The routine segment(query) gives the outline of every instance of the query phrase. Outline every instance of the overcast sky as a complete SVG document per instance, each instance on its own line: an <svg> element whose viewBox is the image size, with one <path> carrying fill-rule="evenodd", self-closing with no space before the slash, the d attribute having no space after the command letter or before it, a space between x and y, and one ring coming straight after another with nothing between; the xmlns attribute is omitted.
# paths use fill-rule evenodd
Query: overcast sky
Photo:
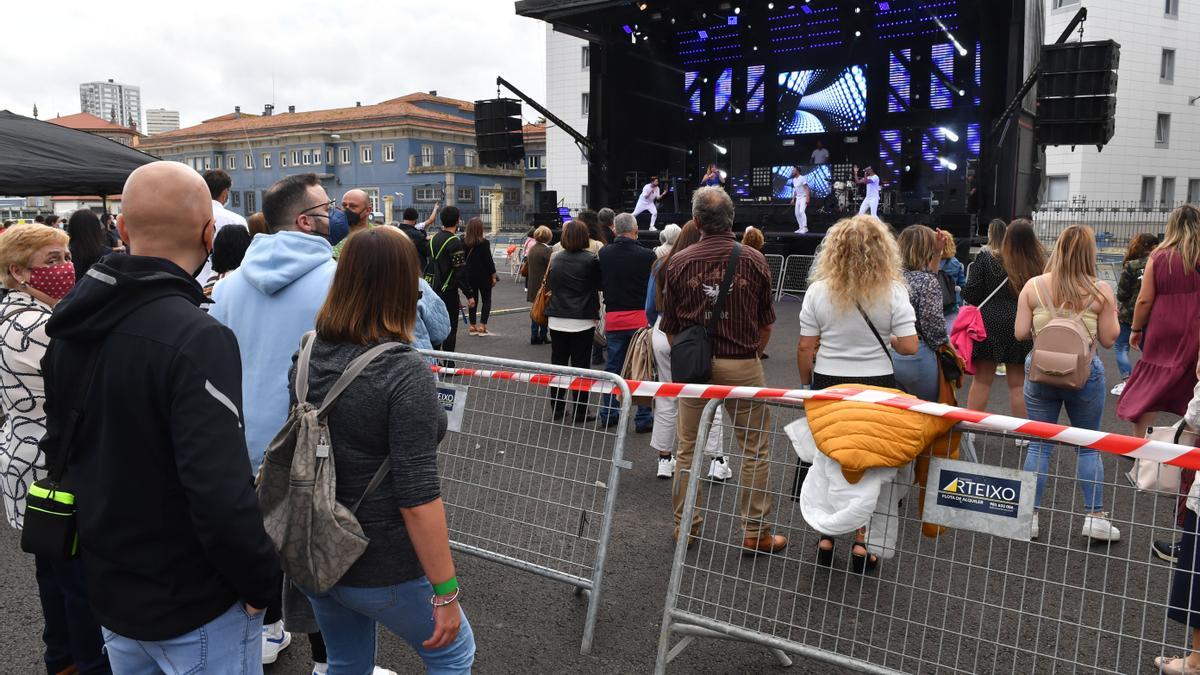
<svg viewBox="0 0 1200 675"><path fill-rule="evenodd" d="M180 110L183 127L231 111L238 104L246 112L261 113L264 104L272 101L272 74L276 110L309 110L374 103L416 91L438 90L439 94L469 100L496 97L495 76L501 75L544 104L545 80L545 23L515 16L513 0L342 0L331 2L260 0L192 2L188 3L135 1L118 3L73 0L4 1L4 24L10 28L8 37L0 42L0 108L29 116L36 101L41 119L80 112L79 83L106 79L141 87L142 107ZM526 107L526 118L537 115Z"/></svg>

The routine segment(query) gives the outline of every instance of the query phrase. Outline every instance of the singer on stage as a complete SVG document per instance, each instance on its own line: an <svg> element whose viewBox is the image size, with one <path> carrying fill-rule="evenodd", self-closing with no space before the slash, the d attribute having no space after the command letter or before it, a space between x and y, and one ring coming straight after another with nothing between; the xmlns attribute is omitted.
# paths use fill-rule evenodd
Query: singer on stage
<svg viewBox="0 0 1200 675"><path fill-rule="evenodd" d="M657 231L656 225L657 213L657 201L663 196L659 186L659 180L657 176L652 176L649 183L644 186L640 195L638 201L632 214L635 218L641 213L647 211L651 212L651 218L649 230L652 232Z"/></svg>
<svg viewBox="0 0 1200 675"><path fill-rule="evenodd" d="M871 215L877 217L880 198L880 180L871 166L867 165L861 178L859 175L859 168L856 164L853 168L854 183L866 186L866 196L859 210L859 215L865 214L869 210Z"/></svg>
<svg viewBox="0 0 1200 675"><path fill-rule="evenodd" d="M789 182L792 187L792 198L791 202L794 206L795 217L798 225L797 234L807 233L807 221L806 210L811 194L806 178L799 167L793 167L792 176Z"/></svg>

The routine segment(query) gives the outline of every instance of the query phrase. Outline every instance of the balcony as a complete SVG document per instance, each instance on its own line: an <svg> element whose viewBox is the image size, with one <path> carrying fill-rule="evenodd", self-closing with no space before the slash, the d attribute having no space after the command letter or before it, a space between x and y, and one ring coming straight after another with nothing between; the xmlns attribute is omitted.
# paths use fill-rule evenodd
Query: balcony
<svg viewBox="0 0 1200 675"><path fill-rule="evenodd" d="M453 173L503 177L524 177L523 164L510 167L489 167L479 166L477 157L473 155L467 155L463 153L449 154L436 154L430 155L410 155L408 173L412 175Z"/></svg>

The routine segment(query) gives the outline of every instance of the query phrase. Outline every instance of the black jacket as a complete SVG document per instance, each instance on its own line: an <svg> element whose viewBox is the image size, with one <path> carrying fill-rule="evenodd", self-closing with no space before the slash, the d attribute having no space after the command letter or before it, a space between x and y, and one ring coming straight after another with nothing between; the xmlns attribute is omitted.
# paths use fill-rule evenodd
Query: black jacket
<svg viewBox="0 0 1200 675"><path fill-rule="evenodd" d="M92 609L102 625L125 637L150 641L168 640L196 629L242 601L262 609L278 595L281 582L277 554L266 532L254 490L242 426L240 354L234 334L197 307L205 300L197 281L169 260L137 256L112 256L95 265L56 308L46 327L51 343L42 362L46 391L47 433L39 445L49 459L59 456L64 420L83 394L82 413L64 483L76 494L79 536ZM98 349L94 375L88 389L90 355Z"/></svg>
<svg viewBox="0 0 1200 675"><path fill-rule="evenodd" d="M636 240L625 237L617 237L613 242L601 249L598 255L602 274L605 308L609 312L636 310L644 310L649 276L653 265L657 258L652 250L642 247Z"/></svg>
<svg viewBox="0 0 1200 675"><path fill-rule="evenodd" d="M432 275L433 281L427 280L437 293L444 297L455 293L460 289L468 298L474 294L465 268L466 262L465 245L457 235L443 230L428 239L428 250L427 277Z"/></svg>
<svg viewBox="0 0 1200 675"><path fill-rule="evenodd" d="M491 288L493 275L497 272L493 256L491 242L487 239L483 239L482 242L473 247L465 247L466 254L465 269L467 278L472 288Z"/></svg>
<svg viewBox="0 0 1200 675"><path fill-rule="evenodd" d="M416 247L422 269L424 269L429 256L429 248L427 236L424 230L417 229L414 224L410 224L402 221L398 228L407 235L408 235Z"/></svg>
<svg viewBox="0 0 1200 675"><path fill-rule="evenodd" d="M549 317L595 320L599 318L599 299L598 294L601 289L601 279L600 264L596 256L586 250L574 252L562 251L552 255L547 274L547 287L551 294L545 313Z"/></svg>

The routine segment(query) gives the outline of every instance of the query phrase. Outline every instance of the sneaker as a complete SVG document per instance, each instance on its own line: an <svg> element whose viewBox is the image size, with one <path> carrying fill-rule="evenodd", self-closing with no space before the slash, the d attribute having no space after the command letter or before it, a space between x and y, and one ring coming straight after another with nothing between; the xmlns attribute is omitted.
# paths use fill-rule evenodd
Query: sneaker
<svg viewBox="0 0 1200 675"><path fill-rule="evenodd" d="M313 664L312 675L327 675L328 669L328 664L321 662L314 662Z"/></svg>
<svg viewBox="0 0 1200 675"><path fill-rule="evenodd" d="M1039 535L1039 514L1035 511L1032 518L1031 533L1031 539L1034 540L1038 539Z"/></svg>
<svg viewBox="0 0 1200 675"><path fill-rule="evenodd" d="M375 666L373 670L372 675L399 675L394 671L377 666Z"/></svg>
<svg viewBox="0 0 1200 675"><path fill-rule="evenodd" d="M1080 535L1099 541L1115 542L1120 540L1121 534L1119 530L1105 517L1107 513L1099 516L1094 516L1090 515L1085 518L1082 530Z"/></svg>
<svg viewBox="0 0 1200 675"><path fill-rule="evenodd" d="M658 231L656 227L653 225L651 225L648 230L650 232L656 232Z"/></svg>
<svg viewBox="0 0 1200 675"><path fill-rule="evenodd" d="M1170 564L1176 564L1178 560L1178 556L1180 547L1179 543L1175 543L1159 540L1155 540L1152 544L1152 551L1157 557Z"/></svg>
<svg viewBox="0 0 1200 675"><path fill-rule="evenodd" d="M727 457L716 457L710 463L707 478L713 481L719 482L723 482L731 478L733 474L732 470L727 461Z"/></svg>
<svg viewBox="0 0 1200 675"><path fill-rule="evenodd" d="M998 364L994 373L998 376L1006 376L1006 364Z"/></svg>
<svg viewBox="0 0 1200 675"><path fill-rule="evenodd" d="M1123 393L1126 384L1125 380L1123 380L1114 386L1110 392L1112 395L1119 396Z"/></svg>
<svg viewBox="0 0 1200 675"><path fill-rule="evenodd" d="M807 229L801 228L795 231L796 234L803 234L807 233Z"/></svg>
<svg viewBox="0 0 1200 675"><path fill-rule="evenodd" d="M658 461L657 477L660 479L672 479L676 465L676 459L672 456L661 456L660 454Z"/></svg>
<svg viewBox="0 0 1200 675"><path fill-rule="evenodd" d="M262 664L267 665L275 663L279 654L291 644L291 634L283 630L283 621L279 621L272 624L264 626L262 630Z"/></svg>

